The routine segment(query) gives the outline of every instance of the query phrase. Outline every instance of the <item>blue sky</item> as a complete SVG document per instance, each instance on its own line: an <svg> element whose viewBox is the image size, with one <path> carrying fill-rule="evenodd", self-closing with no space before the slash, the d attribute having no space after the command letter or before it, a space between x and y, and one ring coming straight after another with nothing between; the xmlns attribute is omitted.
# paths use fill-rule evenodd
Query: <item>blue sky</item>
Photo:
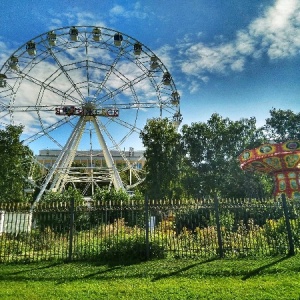
<svg viewBox="0 0 300 300"><path fill-rule="evenodd" d="M290 109L298 113L300 106L300 0L232 0L228 1L212 0L146 0L142 1L80 0L73 1L67 0L25 0L0 0L0 60L1 66L16 49L33 38L52 29L76 25L95 25L123 32L150 48L163 62L170 72L181 96L180 110L183 116L183 124L208 120L213 112L234 120L242 118L256 117L258 126L263 125L271 108Z"/></svg>

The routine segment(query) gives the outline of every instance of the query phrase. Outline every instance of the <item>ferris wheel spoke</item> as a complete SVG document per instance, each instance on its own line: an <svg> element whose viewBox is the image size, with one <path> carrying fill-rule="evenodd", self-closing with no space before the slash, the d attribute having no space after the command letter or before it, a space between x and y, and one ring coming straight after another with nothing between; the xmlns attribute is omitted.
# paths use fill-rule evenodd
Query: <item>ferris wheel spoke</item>
<svg viewBox="0 0 300 300"><path fill-rule="evenodd" d="M26 112L43 111L52 111L54 112L57 106L53 105L33 105L21 106L17 106L13 107L9 105L5 106L3 106L3 111L12 110L14 111L12 112Z"/></svg>
<svg viewBox="0 0 300 300"><path fill-rule="evenodd" d="M131 136L134 130L133 127L119 142L118 144L121 145Z"/></svg>
<svg viewBox="0 0 300 300"><path fill-rule="evenodd" d="M84 97L81 92L77 87L75 83L72 79L71 77L66 70L64 66L65 65L62 65L60 61L51 49L50 47L50 50L49 50L56 63L59 67L60 69L66 77L82 100L83 101L84 101Z"/></svg>
<svg viewBox="0 0 300 300"><path fill-rule="evenodd" d="M28 137L23 140L24 143L29 144L41 138L44 134L48 136L50 138L49 133L53 131L67 123L68 121L67 117L65 118L60 120L55 123L49 125L45 127L43 127L43 129L32 135ZM61 148L62 146L58 142L54 142Z"/></svg>
<svg viewBox="0 0 300 300"><path fill-rule="evenodd" d="M26 79L41 87L42 87L46 90L50 91L60 96L64 99L66 99L66 98L72 101L72 102L80 104L81 102L80 100L73 96L67 94L49 84L44 83L46 82L41 81L34 77L24 73L20 72L19 71L20 76L24 78L22 79Z"/></svg>
<svg viewBox="0 0 300 300"><path fill-rule="evenodd" d="M115 119L111 119L111 121L120 125L131 130L133 132L140 134L141 130L142 129L137 128L136 125L133 125L128 122L125 121L119 118L113 118Z"/></svg>
<svg viewBox="0 0 300 300"><path fill-rule="evenodd" d="M133 102L136 105L138 105L140 102L136 92L134 88L134 86L130 81L130 80L126 75L121 73L117 70L115 70L114 73L124 84L124 85L128 84L128 88L129 88L132 94ZM125 91L126 87L123 91Z"/></svg>
<svg viewBox="0 0 300 300"><path fill-rule="evenodd" d="M147 74L143 74L124 84L120 87L114 90L109 92L109 93L102 97L97 99L97 102L99 102L102 104L118 95L119 94L131 88L131 86L140 82L146 78L147 78Z"/></svg>
<svg viewBox="0 0 300 300"><path fill-rule="evenodd" d="M124 49L120 49L120 50L117 56L111 65L103 80L100 84L94 96L95 96L96 99L97 97L101 92L103 88L106 84L113 71L113 70L122 56L123 50Z"/></svg>
<svg viewBox="0 0 300 300"><path fill-rule="evenodd" d="M139 100L134 88L133 87L132 85L130 88L133 96L134 102L137 104L139 104ZM139 109L137 109L136 112L135 120L134 121L135 126L136 124L139 111Z"/></svg>
<svg viewBox="0 0 300 300"><path fill-rule="evenodd" d="M89 66L89 60L88 45L87 38L85 44L86 61L86 72L87 88L87 94L89 98L90 96L90 76L89 71L90 73Z"/></svg>

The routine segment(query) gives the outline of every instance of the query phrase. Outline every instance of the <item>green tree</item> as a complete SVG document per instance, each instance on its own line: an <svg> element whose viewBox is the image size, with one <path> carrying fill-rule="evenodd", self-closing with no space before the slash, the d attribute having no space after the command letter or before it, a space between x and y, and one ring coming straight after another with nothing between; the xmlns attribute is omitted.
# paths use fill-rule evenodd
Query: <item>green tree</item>
<svg viewBox="0 0 300 300"><path fill-rule="evenodd" d="M31 150L26 146L24 146L20 140L20 136L23 130L23 126L18 126L8 125L4 130L0 130L0 158L1 162L0 181L0 201L5 202L20 202L25 200L24 189L26 184L25 180L28 175L30 170L31 160L33 154Z"/></svg>
<svg viewBox="0 0 300 300"><path fill-rule="evenodd" d="M291 139L295 139L300 140L300 113L297 114L290 110L284 110L278 109L273 108L270 112L271 117L266 119L266 124L263 128L268 139L277 142L282 142Z"/></svg>
<svg viewBox="0 0 300 300"><path fill-rule="evenodd" d="M181 141L181 136L177 131L172 122L167 119L154 118L149 120L140 135L142 139L145 150L144 155L146 159L145 167L146 173L145 185L146 191L149 197L155 199L161 199L165 198L170 199L180 197L182 194L181 181L180 177L181 175L181 168L183 160L183 145Z"/></svg>
<svg viewBox="0 0 300 300"><path fill-rule="evenodd" d="M259 176L254 174L246 174L241 170L237 159L239 154L245 149L255 147L262 143L264 139L262 132L256 128L256 118L242 119L238 121L232 121L228 118L223 118L217 114L213 114L207 123L201 122L191 124L191 126L184 125L182 129L183 139L184 144L187 155L187 167L184 178L184 184L190 195L194 197L201 197L210 196L215 193L219 194L223 197L243 197L247 196L248 189L245 189L245 183L257 190L261 184Z"/></svg>
<svg viewBox="0 0 300 300"><path fill-rule="evenodd" d="M46 203L51 203L64 202L69 203L72 199L77 204L82 204L84 201L84 199L80 191L72 187L68 187L64 192L49 192L44 194L42 198L41 202Z"/></svg>

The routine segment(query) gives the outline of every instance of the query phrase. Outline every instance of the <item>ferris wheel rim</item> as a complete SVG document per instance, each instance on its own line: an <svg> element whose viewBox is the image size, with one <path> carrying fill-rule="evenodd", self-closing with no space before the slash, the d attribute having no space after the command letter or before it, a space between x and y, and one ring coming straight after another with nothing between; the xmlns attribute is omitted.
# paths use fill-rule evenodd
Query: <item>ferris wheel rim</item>
<svg viewBox="0 0 300 300"><path fill-rule="evenodd" d="M73 25L71 26L65 26L57 28L51 29L40 34L29 40L24 43L12 53L8 59L3 63L1 68L0 69L0 74L6 63L7 65L11 56L12 56L19 51L29 42L33 40L35 40L48 34L49 32L54 31L69 29L73 27L80 28L93 28L97 27L97 28L115 32L115 33L119 33L124 36L126 36L131 39L141 44L143 48L147 49L147 51L148 51L154 55L159 59L159 58L148 46L131 36L125 33L118 30L113 29L102 26L86 25ZM160 62L160 66L161 66L167 71L168 71L167 67L165 65L162 61L163 60L159 60ZM171 80L175 90L177 90L173 77Z"/></svg>
<svg viewBox="0 0 300 300"><path fill-rule="evenodd" d="M41 37L43 43L46 41L42 37L46 35L50 32L62 30L71 30L71 28L82 28L86 29L81 34L87 34L85 33L91 34L91 31L87 32L87 29L95 28L95 26L87 25L81 25L77 26L70 26L62 27L49 31L43 33L35 37L30 41L34 41ZM134 41L139 43L143 48L142 53L146 53L144 49L146 49L152 54L157 57L153 51L147 46L131 36L120 31L101 26L97 26L96 28L104 30L115 33L121 34ZM109 95L116 96L127 88L131 87L135 82L128 81L124 83L124 85L116 89L111 91L102 98L106 98L102 101L105 102ZM127 105L126 109L127 108L132 108L136 106L135 108L142 108L143 106L140 102L136 102L133 106ZM159 60L160 64L160 69L164 72L168 72L166 67L161 60ZM171 76L170 85L172 86L172 90L177 91L173 78ZM11 56L11 57L15 55L20 49L24 48L26 42L16 50ZM71 95L67 95L67 99L71 100L76 102L76 98L69 96ZM52 92L60 92L61 96L64 93L58 89L54 91L52 86L51 89ZM34 82L41 86L41 88L44 88L44 82ZM3 65L0 71L8 64L9 58ZM10 105L10 109L15 109L16 106L14 105ZM53 52L51 51L51 47L49 47L50 51L50 55L53 56ZM29 77L28 73L31 71L31 67L25 76ZM46 85L45 85L48 89L52 81ZM150 108L149 102L144 107ZM64 51L65 49L63 48L59 51ZM155 88L159 91L159 86ZM81 97L83 102L85 97ZM39 105L35 104L36 109ZM40 111L43 109L39 109L36 111ZM53 74L48 77L49 79ZM107 64L108 67L111 64ZM134 61L130 61L134 63ZM124 106L121 108L125 108ZM180 107L179 112L180 114Z"/></svg>

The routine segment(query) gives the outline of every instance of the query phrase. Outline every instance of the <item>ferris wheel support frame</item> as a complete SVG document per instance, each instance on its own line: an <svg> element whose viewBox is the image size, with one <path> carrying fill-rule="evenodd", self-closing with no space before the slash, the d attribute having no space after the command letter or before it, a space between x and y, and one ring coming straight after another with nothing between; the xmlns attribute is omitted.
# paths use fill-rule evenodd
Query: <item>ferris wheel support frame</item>
<svg viewBox="0 0 300 300"><path fill-rule="evenodd" d="M50 188L51 191L62 191L69 176L68 175L72 164L74 160L79 143L80 139L81 139L85 124L84 119L83 119L78 122L73 130L74 131L74 135L70 134L73 136L72 140L70 144L66 149L62 148L63 155L63 159L61 160L61 164L57 169L58 171L55 176Z"/></svg>
<svg viewBox="0 0 300 300"><path fill-rule="evenodd" d="M44 181L41 189L34 202L32 206L32 210L34 208L41 199L46 190L47 187L54 175L57 171L60 164L64 157L65 157L67 149L69 149L72 144L73 139L74 141L74 136L79 133L78 132L79 128L82 127L83 129L83 119L80 119L78 123L76 125L73 131L64 147L60 153L52 167L46 177Z"/></svg>
<svg viewBox="0 0 300 300"><path fill-rule="evenodd" d="M74 128L72 132L68 141L57 158L52 168L48 174L44 182L43 187L40 191L34 202L33 207L39 202L46 190L47 186L53 178L53 180L49 191L62 191L64 187L68 180L69 174L70 169L75 157L77 149L83 133L85 124L90 121L93 123L98 139L100 145L103 151L104 158L107 166L110 171L110 175L115 189L118 190L125 189L118 171L114 163L113 158L111 154L103 137L99 124L94 116L81 116L78 122Z"/></svg>
<svg viewBox="0 0 300 300"><path fill-rule="evenodd" d="M116 190L125 189L118 171L115 165L111 154L107 146L100 129L99 124L96 119L95 117L91 117L91 121L92 121L95 127L96 132L98 139L98 140L103 151L104 159L110 171L111 169L111 174L114 186Z"/></svg>

